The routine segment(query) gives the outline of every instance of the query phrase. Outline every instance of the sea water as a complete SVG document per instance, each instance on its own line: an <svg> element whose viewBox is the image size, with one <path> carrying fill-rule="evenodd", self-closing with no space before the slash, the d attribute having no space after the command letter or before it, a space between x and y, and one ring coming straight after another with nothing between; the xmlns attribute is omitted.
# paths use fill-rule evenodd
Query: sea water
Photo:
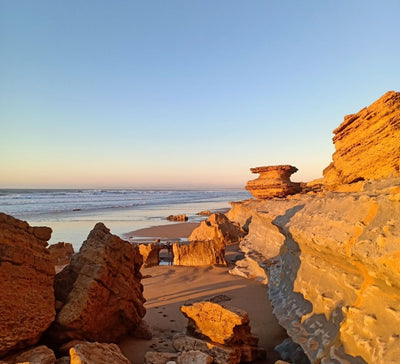
<svg viewBox="0 0 400 364"><path fill-rule="evenodd" d="M246 190L233 189L199 190L148 190L126 189L108 189L104 190L86 189L0 189L0 211L26 221L32 226L47 226L52 228L53 232L49 243L53 244L61 241L72 243L77 252L90 231L97 222L102 222L110 229L113 234L121 235L130 231L157 225L171 224L166 218L168 215L186 214L190 222L198 222L205 218L196 214L201 211L206 210L215 211L230 208L229 202L242 200L250 198L250 194Z"/></svg>

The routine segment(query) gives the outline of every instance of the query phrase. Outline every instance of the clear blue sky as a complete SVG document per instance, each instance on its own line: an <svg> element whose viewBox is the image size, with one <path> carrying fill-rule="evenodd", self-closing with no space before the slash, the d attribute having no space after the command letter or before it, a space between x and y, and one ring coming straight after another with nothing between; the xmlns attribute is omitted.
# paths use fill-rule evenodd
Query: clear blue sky
<svg viewBox="0 0 400 364"><path fill-rule="evenodd" d="M333 153L332 130L342 122L344 115L356 112L373 102L387 91L400 89L400 1L339 0L289 1L184 0L114 1L0 0L0 187L184 187L216 186L239 187L255 177L248 168L263 165L291 164L300 168L292 179L307 181L321 176Z"/></svg>

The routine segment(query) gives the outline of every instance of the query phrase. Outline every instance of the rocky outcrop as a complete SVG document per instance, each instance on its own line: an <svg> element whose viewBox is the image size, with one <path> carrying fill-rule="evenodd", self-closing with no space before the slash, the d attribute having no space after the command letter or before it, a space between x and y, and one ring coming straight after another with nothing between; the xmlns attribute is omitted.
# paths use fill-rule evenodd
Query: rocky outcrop
<svg viewBox="0 0 400 364"><path fill-rule="evenodd" d="M283 197L301 192L301 188L300 183L290 182L290 176L298 170L296 167L288 165L278 165L276 166L267 166L252 168L250 169L252 173L259 173L260 175L257 179L248 181L246 188L252 195L258 199L268 199L276 197Z"/></svg>
<svg viewBox="0 0 400 364"><path fill-rule="evenodd" d="M147 268L148 267L155 266L159 265L160 261L160 255L159 257L160 250L164 247L158 243L151 243L149 244L138 244L140 254L142 255L143 261L143 267Z"/></svg>
<svg viewBox="0 0 400 364"><path fill-rule="evenodd" d="M210 240L206 241L196 241L188 243L182 243L176 242L172 245L173 255L173 265L193 266L216 265L226 265L225 254L225 245L217 241Z"/></svg>
<svg viewBox="0 0 400 364"><path fill-rule="evenodd" d="M188 220L188 219L187 215L183 214L179 214L181 215L169 215L167 218L167 220L171 221L175 221L184 222Z"/></svg>
<svg viewBox="0 0 400 364"><path fill-rule="evenodd" d="M102 363L125 364L130 364L130 362L121 352L119 348L116 344L112 344L93 342L84 342L76 345L70 349L70 364L97 364Z"/></svg>
<svg viewBox="0 0 400 364"><path fill-rule="evenodd" d="M72 339L106 342L113 342L137 326L145 313L143 293L140 270L143 261L138 248L114 235L102 223L98 223L90 233L78 253L73 256L70 264L55 277L55 289L56 299L61 302L61 307L56 317L56 322L48 334L48 338L59 342L66 342Z"/></svg>
<svg viewBox="0 0 400 364"><path fill-rule="evenodd" d="M56 266L61 266L69 264L70 260L74 253L74 251L73 247L71 243L59 242L59 243L48 246L48 249L50 253L50 255L53 261Z"/></svg>
<svg viewBox="0 0 400 364"><path fill-rule="evenodd" d="M202 241L213 240L219 242L221 242L226 245L236 243L240 241L246 234L244 230L236 223L230 221L225 214L220 213L216 213L211 215L205 220L201 222L200 226L193 230L193 231L187 240L192 241Z"/></svg>
<svg viewBox="0 0 400 364"><path fill-rule="evenodd" d="M335 135L333 139L336 151L333 155L333 161L324 171L325 184L331 189L337 189L344 184L349 184L365 180L376 180L393 176L398 176L400 172L400 92L389 91L374 103L355 114L345 116L344 121L334 132Z"/></svg>
<svg viewBox="0 0 400 364"><path fill-rule="evenodd" d="M181 310L188 319L188 324L187 328L188 332L192 337L188 336L179 336L174 339L174 347L181 351L198 350L207 354L213 357L215 362L226 363L250 362L259 359L265 358L265 353L264 349L257 347L258 342L258 338L252 335L249 323L249 318L246 312L236 307L221 305L207 301L203 301L186 306L182 306Z"/></svg>
<svg viewBox="0 0 400 364"><path fill-rule="evenodd" d="M293 340L300 344L312 363L398 363L400 340L397 329L400 325L400 270L397 262L400 256L400 177L365 184L362 193L339 193L327 192L324 196L310 195L299 195L290 199L246 202L234 204L229 215L232 220L237 215L237 222L248 224L249 233L245 240L253 252L254 260L262 263L269 276L269 293L277 318Z"/></svg>
<svg viewBox="0 0 400 364"><path fill-rule="evenodd" d="M24 348L37 343L43 333L51 324L55 316L53 283L55 272L54 265L46 248L47 242L50 238L52 230L46 227L31 227L25 222L4 214L0 213L0 357L5 355L12 350Z"/></svg>

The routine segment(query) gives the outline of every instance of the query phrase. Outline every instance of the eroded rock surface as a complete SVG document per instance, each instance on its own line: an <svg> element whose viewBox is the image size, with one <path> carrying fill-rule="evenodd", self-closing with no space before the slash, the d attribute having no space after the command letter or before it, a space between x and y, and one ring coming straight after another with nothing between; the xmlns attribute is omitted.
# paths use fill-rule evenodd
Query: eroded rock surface
<svg viewBox="0 0 400 364"><path fill-rule="evenodd" d="M114 235L102 223L98 223L91 232L78 253L73 256L70 264L55 277L55 287L56 299L61 302L62 306L57 315L55 324L49 333L49 338L55 339L59 342L66 342L73 339L107 342L113 342L137 326L145 313L143 291L140 270L143 261L138 248Z"/></svg>
<svg viewBox="0 0 400 364"><path fill-rule="evenodd" d="M339 193L327 192L324 196L302 195L286 200L235 203L229 215L232 220L236 214L239 222L248 224L249 233L245 240L254 252L253 258L264 265L269 277L269 294L278 320L295 342L301 345L311 362L332 363L397 363L400 355L400 338L398 330L400 326L400 271L398 262L400 257L400 177L365 183L363 192L353 193Z"/></svg>
<svg viewBox="0 0 400 364"><path fill-rule="evenodd" d="M11 350L24 348L37 343L42 334L50 325L55 317L53 284L55 269L49 253L46 248L47 242L50 238L52 230L46 227L31 227L25 222L4 214L0 212L0 357L5 355Z"/></svg>
<svg viewBox="0 0 400 364"><path fill-rule="evenodd" d="M205 220L201 222L200 226L193 230L193 231L187 240L192 241L200 241L213 240L219 242L223 242L225 245L232 244L239 242L246 234L244 230L236 223L234 223L228 219L226 215L221 213L216 213L211 215Z"/></svg>
<svg viewBox="0 0 400 364"><path fill-rule="evenodd" d="M148 267L155 266L159 265L160 261L160 255L159 257L160 250L164 247L158 243L151 243L149 244L138 244L140 254L142 255L143 261L143 267Z"/></svg>
<svg viewBox="0 0 400 364"><path fill-rule="evenodd" d="M301 189L300 183L290 182L290 176L298 170L296 167L288 165L278 165L276 166L267 166L252 168L250 169L252 173L259 173L260 175L257 179L248 181L246 188L252 195L258 199L268 199L276 197L283 197L294 194L299 193Z"/></svg>
<svg viewBox="0 0 400 364"><path fill-rule="evenodd" d="M56 362L56 358L54 352L46 346L42 345L41 346L35 347L17 355L14 361L16 363L42 364L53 364Z"/></svg>
<svg viewBox="0 0 400 364"><path fill-rule="evenodd" d="M400 175L400 92L389 91L374 103L355 114L345 116L344 121L334 132L335 135L333 139L336 151L333 155L333 161L324 171L325 184L332 189L337 189L340 185L352 183L362 180L375 180Z"/></svg>

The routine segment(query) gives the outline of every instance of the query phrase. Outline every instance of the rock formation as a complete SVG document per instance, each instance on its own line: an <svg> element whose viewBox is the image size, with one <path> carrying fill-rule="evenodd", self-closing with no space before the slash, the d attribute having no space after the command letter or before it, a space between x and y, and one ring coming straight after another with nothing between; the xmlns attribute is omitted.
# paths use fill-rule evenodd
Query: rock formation
<svg viewBox="0 0 400 364"><path fill-rule="evenodd" d="M178 215L169 215L167 218L167 220L171 221L175 221L184 222L188 220L188 218L185 214L182 214Z"/></svg>
<svg viewBox="0 0 400 364"><path fill-rule="evenodd" d="M177 335L174 339L174 346L177 350L182 351L198 350L213 357L215 363L229 363L250 362L259 359L265 358L265 353L264 349L257 347L258 342L258 338L252 335L248 316L246 312L238 308L221 305L207 301L203 301L186 306L182 306L181 310L188 319L188 333L192 336L182 335Z"/></svg>
<svg viewBox="0 0 400 364"><path fill-rule="evenodd" d="M51 324L55 316L53 283L55 272L54 265L46 248L47 242L50 238L52 230L46 227L31 227L25 222L4 214L0 213L0 357L5 355L12 350L24 348L37 343L42 334Z"/></svg>
<svg viewBox="0 0 400 364"><path fill-rule="evenodd" d="M71 243L59 242L59 243L48 246L48 249L50 253L50 255L53 261L56 266L61 266L69 264L70 260L74 253L74 251L73 247Z"/></svg>
<svg viewBox="0 0 400 364"><path fill-rule="evenodd" d="M217 242L222 242L226 245L236 243L240 241L246 234L244 230L236 223L231 222L226 216L225 214L220 213L216 213L209 216L206 220L201 222L200 226L193 230L193 231L187 240L192 241L202 241L213 240Z"/></svg>
<svg viewBox="0 0 400 364"><path fill-rule="evenodd" d="M240 245L247 249L246 256L267 272L269 280L268 288L275 315L294 342L300 345L312 363L393 364L399 362L400 350L400 271L398 262L400 257L400 179L399 172L400 150L400 93L388 92L380 99L357 114L346 117L344 122L336 131L334 140L336 149L332 164L324 171L324 181L328 188L339 192L328 191L308 194L299 194L288 199L261 201L250 200L232 204L228 217L250 231Z"/></svg>
<svg viewBox="0 0 400 364"><path fill-rule="evenodd" d="M334 132L335 135L333 139L336 151L333 155L333 161L324 171L325 184L331 189L336 189L343 184L348 184L364 180L375 180L392 176L400 175L400 92L389 91L375 102L357 113L345 116L344 121Z"/></svg>
<svg viewBox="0 0 400 364"><path fill-rule="evenodd" d="M256 201L235 205L230 216L237 215L239 221L246 222L250 218L248 241L256 259L268 272L270 297L278 320L294 341L300 344L312 362L330 363L334 361L341 363L397 363L399 354L400 340L397 332L400 325L400 273L397 262L400 252L400 227L399 223L400 209L400 178L368 184L361 193L327 193L324 197L304 195L288 200Z"/></svg>
<svg viewBox="0 0 400 364"><path fill-rule="evenodd" d="M182 243L176 242L172 245L173 255L173 265L194 266L215 265L219 264L222 265L226 265L225 256L225 244L218 242L210 240L206 241L196 241L188 243Z"/></svg>
<svg viewBox="0 0 400 364"><path fill-rule="evenodd" d="M70 264L55 277L55 289L56 299L62 303L62 307L57 314L55 323L49 333L48 337L59 342L64 342L74 339L105 342L112 342L136 327L145 313L143 293L140 270L143 261L138 248L114 235L102 223L98 223L90 233L78 253L73 256Z"/></svg>
<svg viewBox="0 0 400 364"><path fill-rule="evenodd" d="M96 364L100 363L125 364L130 364L130 362L121 352L119 348L116 344L112 344L93 342L84 342L76 345L70 349L70 364Z"/></svg>
<svg viewBox="0 0 400 364"><path fill-rule="evenodd" d="M143 267L148 267L155 266L159 265L160 261L160 257L159 255L160 251L163 247L163 246L157 243L151 243L149 244L140 244L138 245L140 254L142 255L143 261Z"/></svg>
<svg viewBox="0 0 400 364"><path fill-rule="evenodd" d="M259 173L260 175L257 179L248 181L246 189L250 191L252 195L258 199L268 199L276 197L283 197L301 192L301 188L300 183L291 182L290 177L293 173L297 172L297 168L289 165L278 165L276 166L267 166L252 168L250 169L252 173Z"/></svg>

